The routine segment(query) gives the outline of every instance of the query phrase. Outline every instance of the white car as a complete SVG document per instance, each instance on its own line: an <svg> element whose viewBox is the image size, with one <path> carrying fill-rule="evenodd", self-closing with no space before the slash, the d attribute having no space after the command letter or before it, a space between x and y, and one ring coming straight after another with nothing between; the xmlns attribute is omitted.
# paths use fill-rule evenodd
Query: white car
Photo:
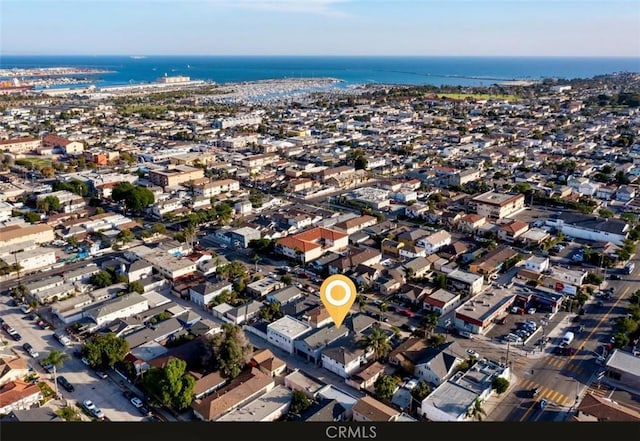
<svg viewBox="0 0 640 441"><path fill-rule="evenodd" d="M90 365L89 361L84 357L81 358L82 363L88 366Z"/></svg>
<svg viewBox="0 0 640 441"><path fill-rule="evenodd" d="M134 397L130 399L130 402L137 408L139 408L143 406L143 402L138 397Z"/></svg>
<svg viewBox="0 0 640 441"><path fill-rule="evenodd" d="M83 402L83 407L90 413L95 417L101 419L105 417L104 413L90 400L86 400L84 401Z"/></svg>
<svg viewBox="0 0 640 441"><path fill-rule="evenodd" d="M536 310L536 308L529 308L527 312L529 313L527 314L535 314Z"/></svg>
<svg viewBox="0 0 640 441"><path fill-rule="evenodd" d="M479 355L475 350L471 349L467 349L466 351L470 356L474 358L478 358L479 356Z"/></svg>

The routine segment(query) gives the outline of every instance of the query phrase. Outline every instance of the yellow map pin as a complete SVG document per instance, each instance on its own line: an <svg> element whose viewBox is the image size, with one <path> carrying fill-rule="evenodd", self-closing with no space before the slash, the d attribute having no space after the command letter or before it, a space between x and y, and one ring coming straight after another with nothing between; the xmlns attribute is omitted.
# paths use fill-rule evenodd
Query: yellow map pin
<svg viewBox="0 0 640 441"><path fill-rule="evenodd" d="M320 288L320 296L323 304L329 313L336 326L339 327L348 313L356 298L357 292L356 286L350 278L342 275L332 275L323 282Z"/></svg>

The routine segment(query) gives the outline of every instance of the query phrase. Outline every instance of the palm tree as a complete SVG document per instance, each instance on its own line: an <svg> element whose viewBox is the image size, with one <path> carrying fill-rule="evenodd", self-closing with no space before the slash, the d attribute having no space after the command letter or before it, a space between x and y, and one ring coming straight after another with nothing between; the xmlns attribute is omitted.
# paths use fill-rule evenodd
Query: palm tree
<svg viewBox="0 0 640 441"><path fill-rule="evenodd" d="M478 421L482 421L483 416L486 416L486 412L482 406L482 402L478 396L474 401L471 407L466 412L467 417L471 418Z"/></svg>
<svg viewBox="0 0 640 441"><path fill-rule="evenodd" d="M67 354L61 351L56 350L52 350L46 358L44 358L43 362L52 366L53 370L53 375L55 390L56 397L59 396L57 380L57 367L62 366L66 360L72 358Z"/></svg>
<svg viewBox="0 0 640 441"><path fill-rule="evenodd" d="M439 314L433 311L430 311L424 315L421 321L420 325L423 330L425 339L431 334L438 324Z"/></svg>
<svg viewBox="0 0 640 441"><path fill-rule="evenodd" d="M377 360L387 356L391 349L391 345L389 341L388 336L379 328L373 328L369 334L362 340L362 343L367 350L373 351L374 357Z"/></svg>
<svg viewBox="0 0 640 441"><path fill-rule="evenodd" d="M258 254L254 254L253 259L252 259L255 265L255 271L257 274L258 270L258 264L260 260L260 256Z"/></svg>
<svg viewBox="0 0 640 441"><path fill-rule="evenodd" d="M382 302L379 306L380 312L380 320L382 320L384 316L384 313L387 311L388 307L387 303L386 302Z"/></svg>
<svg viewBox="0 0 640 441"><path fill-rule="evenodd" d="M366 301L363 295L362 294L358 294L356 298L358 305L359 312L361 312L365 309L366 303Z"/></svg>

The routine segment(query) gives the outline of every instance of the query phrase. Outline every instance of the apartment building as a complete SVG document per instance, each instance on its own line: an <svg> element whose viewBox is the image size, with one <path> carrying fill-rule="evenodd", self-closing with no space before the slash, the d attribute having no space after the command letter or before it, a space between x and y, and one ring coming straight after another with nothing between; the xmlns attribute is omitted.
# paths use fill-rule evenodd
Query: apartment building
<svg viewBox="0 0 640 441"><path fill-rule="evenodd" d="M149 173L149 180L156 185L163 187L168 187L175 186L200 179L204 178L204 170L198 168L181 165L176 165L163 170L151 170Z"/></svg>

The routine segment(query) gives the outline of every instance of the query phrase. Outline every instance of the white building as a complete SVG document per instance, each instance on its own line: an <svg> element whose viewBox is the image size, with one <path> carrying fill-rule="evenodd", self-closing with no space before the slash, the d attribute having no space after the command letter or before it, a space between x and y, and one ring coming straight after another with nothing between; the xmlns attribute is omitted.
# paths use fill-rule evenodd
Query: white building
<svg viewBox="0 0 640 441"><path fill-rule="evenodd" d="M11 258L5 257L1 258L9 265L15 263L14 260L18 262L21 268L21 271L30 271L50 266L56 264L56 257L55 250L42 248L39 247L31 250L27 250L16 253Z"/></svg>
<svg viewBox="0 0 640 441"><path fill-rule="evenodd" d="M43 200L48 197L54 197L58 199L60 203L61 210L65 213L72 213L85 207L86 203L82 197L74 193L65 190L61 190L56 192L39 194L37 197L37 201Z"/></svg>
<svg viewBox="0 0 640 441"><path fill-rule="evenodd" d="M550 263L549 258L532 255L532 256L528 258L525 262L525 269L539 273L542 273L550 268Z"/></svg>
<svg viewBox="0 0 640 441"><path fill-rule="evenodd" d="M441 248L450 244L451 242L451 234L444 230L441 230L431 235L418 240L416 243L417 246L423 247L428 255L432 254L436 252Z"/></svg>
<svg viewBox="0 0 640 441"><path fill-rule="evenodd" d="M288 315L272 323L267 326L267 340L272 344L286 351L292 355L294 351L294 340L311 331L311 326Z"/></svg>
<svg viewBox="0 0 640 441"><path fill-rule="evenodd" d="M523 209L524 207L524 194L519 194L515 195L498 193L493 191L490 191L475 197L471 200L471 204L475 206L476 213L480 216L490 219L500 219L506 217Z"/></svg>
<svg viewBox="0 0 640 441"><path fill-rule="evenodd" d="M231 292L233 289L233 284L227 281L221 281L215 284L207 282L196 286L189 289L190 300L195 304L203 306L207 305L215 298L221 294L226 290Z"/></svg>
<svg viewBox="0 0 640 441"><path fill-rule="evenodd" d="M240 185L239 181L231 179L225 179L223 180L219 180L213 181L194 187L194 194L208 198L221 194L240 190Z"/></svg>
<svg viewBox="0 0 640 441"><path fill-rule="evenodd" d="M161 274L168 279L173 280L196 272L196 264L188 259L182 259L174 256L168 252L159 248L152 248L142 245L131 249L130 248L129 253L134 254L151 265Z"/></svg>
<svg viewBox="0 0 640 441"><path fill-rule="evenodd" d="M547 219L546 224L554 227L566 236L576 238L593 241L610 242L616 245L622 245L630 230L629 223L619 219L608 219L565 212L563 212L557 218Z"/></svg>
<svg viewBox="0 0 640 441"><path fill-rule="evenodd" d="M91 318L96 324L99 327L116 319L129 317L145 311L149 309L148 300L138 293L130 293L102 303L94 308L90 309L85 312L85 317Z"/></svg>

